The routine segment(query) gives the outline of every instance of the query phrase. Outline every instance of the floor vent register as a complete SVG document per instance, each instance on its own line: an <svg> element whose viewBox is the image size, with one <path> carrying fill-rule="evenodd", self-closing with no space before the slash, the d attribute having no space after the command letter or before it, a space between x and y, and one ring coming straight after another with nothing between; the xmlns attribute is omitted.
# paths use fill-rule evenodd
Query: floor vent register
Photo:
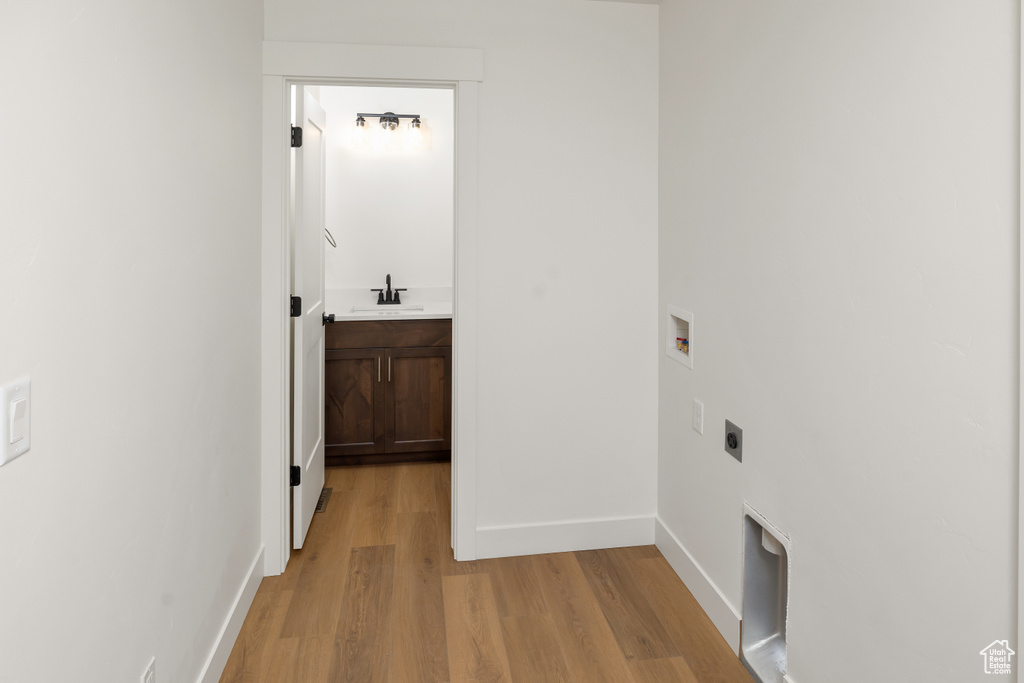
<svg viewBox="0 0 1024 683"><path fill-rule="evenodd" d="M324 512L326 509L332 492L332 488L324 488L321 492L316 507L315 512L320 513Z"/></svg>

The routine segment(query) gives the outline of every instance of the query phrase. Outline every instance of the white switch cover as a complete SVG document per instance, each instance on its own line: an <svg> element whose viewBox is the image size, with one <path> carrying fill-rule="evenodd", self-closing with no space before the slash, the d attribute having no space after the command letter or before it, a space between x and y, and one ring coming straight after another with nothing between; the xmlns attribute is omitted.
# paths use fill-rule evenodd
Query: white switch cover
<svg viewBox="0 0 1024 683"><path fill-rule="evenodd" d="M693 402L692 425L694 430L701 434L704 432L704 405L701 401L694 399Z"/></svg>
<svg viewBox="0 0 1024 683"><path fill-rule="evenodd" d="M31 402L30 379L26 377L0 387L0 467L27 452L31 445Z"/></svg>

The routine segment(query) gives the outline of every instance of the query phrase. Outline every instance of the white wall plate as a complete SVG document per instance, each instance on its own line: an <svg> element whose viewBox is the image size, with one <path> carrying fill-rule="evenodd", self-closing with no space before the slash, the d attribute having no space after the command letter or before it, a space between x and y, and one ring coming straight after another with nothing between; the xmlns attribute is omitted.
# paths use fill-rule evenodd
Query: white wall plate
<svg viewBox="0 0 1024 683"><path fill-rule="evenodd" d="M27 452L31 444L31 402L30 379L25 377L0 387L0 467Z"/></svg>

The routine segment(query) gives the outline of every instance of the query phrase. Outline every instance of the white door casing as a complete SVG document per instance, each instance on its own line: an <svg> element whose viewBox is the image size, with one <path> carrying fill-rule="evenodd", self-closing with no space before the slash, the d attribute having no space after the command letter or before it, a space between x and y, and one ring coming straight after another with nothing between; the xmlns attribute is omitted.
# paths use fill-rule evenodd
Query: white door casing
<svg viewBox="0 0 1024 683"><path fill-rule="evenodd" d="M302 130L302 146L293 149L293 217L292 269L293 295L300 298L300 316L293 319L293 410L292 429L293 467L300 468L300 483L293 487L293 548L301 548L310 525L324 482L324 312L325 138L326 116L319 103L301 86L296 95L296 123Z"/></svg>
<svg viewBox="0 0 1024 683"><path fill-rule="evenodd" d="M452 88L455 93L456 154L455 167L455 251L452 437L452 497L453 545L457 560L471 560L476 558L477 503L477 398L476 377L477 355L478 141L480 84L483 79L483 51L478 49L274 42L263 43L263 133L262 304L261 347L263 373L261 385L262 530L266 576L282 573L288 561L291 529L288 520L290 509L287 482L288 451L289 379L290 338L287 317L291 265L287 202L289 94L291 84L332 85L366 85Z"/></svg>

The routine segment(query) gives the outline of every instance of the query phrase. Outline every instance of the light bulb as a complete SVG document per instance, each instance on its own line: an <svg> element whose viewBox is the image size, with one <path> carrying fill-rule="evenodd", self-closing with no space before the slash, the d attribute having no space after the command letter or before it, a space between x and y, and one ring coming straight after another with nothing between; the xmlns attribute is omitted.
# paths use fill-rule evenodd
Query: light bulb
<svg viewBox="0 0 1024 683"><path fill-rule="evenodd" d="M382 129L388 132L393 132L398 128L399 120L392 112L388 112L379 119Z"/></svg>
<svg viewBox="0 0 1024 683"><path fill-rule="evenodd" d="M388 149L394 149L399 146L397 130L399 126L399 119L395 116L393 112L386 112L384 115L380 116L379 121L381 128L381 145Z"/></svg>
<svg viewBox="0 0 1024 683"><path fill-rule="evenodd" d="M415 149L421 148L422 140L421 120L416 116L411 122L407 132L407 141L410 148Z"/></svg>
<svg viewBox="0 0 1024 683"><path fill-rule="evenodd" d="M368 134L365 120L362 116L358 116L356 122L356 126L353 135L353 141L355 146L360 147L366 146L368 139Z"/></svg>

